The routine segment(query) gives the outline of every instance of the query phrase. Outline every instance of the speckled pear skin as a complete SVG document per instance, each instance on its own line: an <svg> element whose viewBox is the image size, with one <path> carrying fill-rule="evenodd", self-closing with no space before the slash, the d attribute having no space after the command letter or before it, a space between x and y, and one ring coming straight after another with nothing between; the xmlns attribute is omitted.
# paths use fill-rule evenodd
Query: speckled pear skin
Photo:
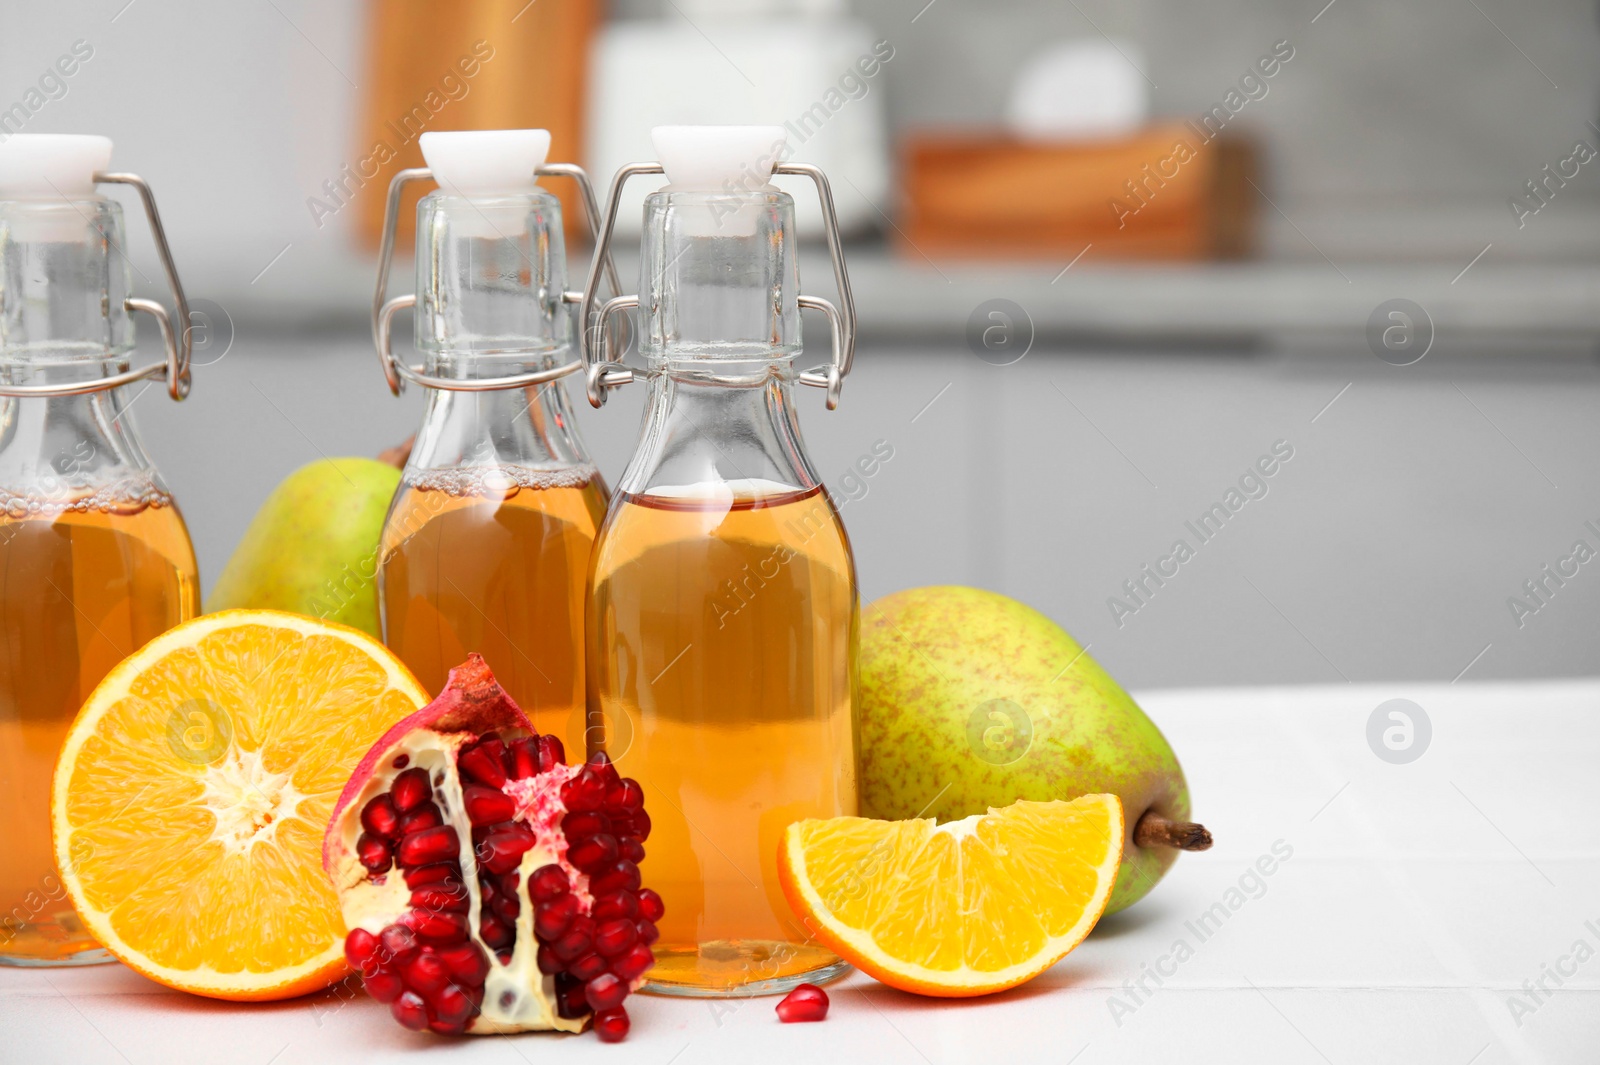
<svg viewBox="0 0 1600 1065"><path fill-rule="evenodd" d="M862 815L893 820L932 815L943 823L1022 800L1069 800L1085 793L1116 793L1124 804L1126 831L1123 862L1107 910L1115 913L1142 898L1176 860L1176 848L1138 848L1131 837L1139 817L1150 808L1173 820L1188 820L1191 805L1182 769L1164 736L1127 694L1062 628L1034 609L1000 594L968 587L940 586L901 591L878 600L862 611L858 689Z"/></svg>
<svg viewBox="0 0 1600 1065"><path fill-rule="evenodd" d="M376 578L377 552L384 519L400 481L400 470L391 464L367 458L349 457L317 460L287 476L263 502L205 602L207 612L233 608L271 608L314 616L352 626L380 638Z"/></svg>

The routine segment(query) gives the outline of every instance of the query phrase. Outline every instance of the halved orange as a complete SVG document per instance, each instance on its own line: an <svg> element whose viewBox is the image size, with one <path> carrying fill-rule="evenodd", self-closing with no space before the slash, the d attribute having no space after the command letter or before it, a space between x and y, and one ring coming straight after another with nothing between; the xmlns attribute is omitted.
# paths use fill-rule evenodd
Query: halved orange
<svg viewBox="0 0 1600 1065"><path fill-rule="evenodd" d="M938 826L933 819L886 821L852 817L799 821L789 826L779 848L779 881L792 908L819 941L864 972L893 987L930 996L967 997L995 992L1021 984L1053 965L1081 942L1104 911L1120 865L1124 830L1121 803L1115 795L1095 794L1069 801L1023 802Z"/></svg>
<svg viewBox="0 0 1600 1065"><path fill-rule="evenodd" d="M344 924L335 894L321 870L321 841L331 809L352 769L382 732L429 701L427 693L387 648L359 630L281 611L231 610L196 618L161 635L114 668L88 698L65 740L53 781L52 818L56 860L73 903L92 935L129 966L168 987L227 1000L271 1000L324 988L343 973Z"/></svg>

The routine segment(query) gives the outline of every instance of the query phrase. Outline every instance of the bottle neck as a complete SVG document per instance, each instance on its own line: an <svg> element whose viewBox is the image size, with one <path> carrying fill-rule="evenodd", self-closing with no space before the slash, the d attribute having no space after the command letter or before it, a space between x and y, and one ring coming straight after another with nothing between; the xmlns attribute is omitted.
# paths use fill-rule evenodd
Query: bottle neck
<svg viewBox="0 0 1600 1065"><path fill-rule="evenodd" d="M16 517L20 499L34 513L50 513L72 509L118 508L167 498L165 490L137 435L130 408L149 381L136 385L79 395L0 399L0 498L8 516Z"/></svg>
<svg viewBox="0 0 1600 1065"><path fill-rule="evenodd" d="M528 470L552 476L565 472L583 483L596 472L576 426L564 382L559 380L535 387L478 392L431 390L422 427L415 441L407 468L408 477L438 479L453 470L487 472L499 470Z"/></svg>

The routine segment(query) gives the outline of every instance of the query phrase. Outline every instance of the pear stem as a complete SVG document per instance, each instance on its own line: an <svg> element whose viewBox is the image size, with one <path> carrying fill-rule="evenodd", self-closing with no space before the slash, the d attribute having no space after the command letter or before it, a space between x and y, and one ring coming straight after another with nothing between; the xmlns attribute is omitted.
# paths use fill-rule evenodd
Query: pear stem
<svg viewBox="0 0 1600 1065"><path fill-rule="evenodd" d="M1144 813L1136 824L1133 835L1134 843L1141 847L1167 846L1187 851L1202 851L1210 848L1213 843L1211 833L1200 823L1173 821L1151 810Z"/></svg>
<svg viewBox="0 0 1600 1065"><path fill-rule="evenodd" d="M401 444L383 450L377 456L377 460L391 465L399 469L404 469L409 459L415 440L414 434Z"/></svg>

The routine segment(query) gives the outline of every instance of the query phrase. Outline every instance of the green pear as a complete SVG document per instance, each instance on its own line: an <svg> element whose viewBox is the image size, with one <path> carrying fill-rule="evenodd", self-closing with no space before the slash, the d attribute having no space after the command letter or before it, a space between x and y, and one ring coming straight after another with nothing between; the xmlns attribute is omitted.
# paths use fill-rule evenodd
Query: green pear
<svg viewBox="0 0 1600 1065"><path fill-rule="evenodd" d="M275 488L256 514L205 603L207 612L233 608L270 608L310 615L351 626L380 637L376 583L377 555L383 522L402 475L397 465L367 458L350 457L317 460L293 472Z"/></svg>
<svg viewBox="0 0 1600 1065"><path fill-rule="evenodd" d="M1205 828L1189 823L1190 800L1183 772L1164 736L1120 686L1066 632L1041 613L1003 595L974 588L945 586L906 590L881 598L862 613L858 691L862 814L874 818L956 820L1021 800L1067 800L1089 793L1115 793L1123 802L1126 827L1123 862L1106 912L1123 909L1143 897L1172 865L1180 849L1203 850L1211 844Z"/></svg>

